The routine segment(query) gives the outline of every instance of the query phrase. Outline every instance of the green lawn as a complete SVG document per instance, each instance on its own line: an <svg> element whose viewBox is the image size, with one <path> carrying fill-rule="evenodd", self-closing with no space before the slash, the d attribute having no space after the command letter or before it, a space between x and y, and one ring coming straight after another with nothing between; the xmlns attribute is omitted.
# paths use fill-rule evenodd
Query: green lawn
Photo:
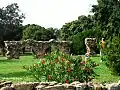
<svg viewBox="0 0 120 90"><path fill-rule="evenodd" d="M29 56L21 56L20 59L16 60L18 59L14 60L6 60L5 57L1 57L0 55L0 80L7 80L7 81L9 80L15 82L28 82L35 81L27 71L22 68L22 66L26 65L30 65L34 64L34 63L39 61L39 59L33 59L33 56L27 55ZM106 82L110 83L108 82L118 82L116 81L120 80L120 76L111 75L111 73L108 68L104 65L105 64L100 62L100 57L93 57L90 59L92 59L101 65L97 67L96 66L95 72L100 76L97 76L95 80L92 81L97 82L103 83Z"/></svg>
<svg viewBox="0 0 120 90"><path fill-rule="evenodd" d="M39 60L35 59L33 59L33 56L21 56L20 59L12 60L7 60L2 57L0 57L0 79L9 80L15 82L22 82L27 81L27 82L31 81L35 81L30 77L32 76L21 67L24 65L31 65Z"/></svg>

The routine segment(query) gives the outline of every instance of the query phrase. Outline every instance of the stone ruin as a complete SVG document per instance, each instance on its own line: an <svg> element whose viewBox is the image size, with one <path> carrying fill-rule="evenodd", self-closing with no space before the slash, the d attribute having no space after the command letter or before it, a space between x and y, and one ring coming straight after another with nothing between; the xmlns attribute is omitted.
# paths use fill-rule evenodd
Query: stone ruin
<svg viewBox="0 0 120 90"><path fill-rule="evenodd" d="M75 81L69 84L67 83L65 83L61 84L63 83L58 83L54 81L52 82L33 82L25 83L27 82L21 83L16 83L8 82L0 81L0 90L120 90L120 82L118 81L117 83L105 84L94 83L90 82L86 83L80 83L79 81Z"/></svg>
<svg viewBox="0 0 120 90"><path fill-rule="evenodd" d="M95 55L97 53L95 51L97 43L96 45L96 38L87 38L86 37L85 42L87 53L86 54L90 56L91 55Z"/></svg>
<svg viewBox="0 0 120 90"><path fill-rule="evenodd" d="M6 57L9 59L16 58L14 59L19 59L21 49L21 45L22 45L20 41L5 41L5 45L6 53Z"/></svg>
<svg viewBox="0 0 120 90"><path fill-rule="evenodd" d="M70 53L70 46L69 46L71 42L69 41L57 41L52 39L48 41L37 41L29 39L28 40L20 41L4 41L5 43L6 55L7 59L13 59L11 58L19 59L20 53L21 53L23 48L29 47L30 51L34 53L33 54L37 57L35 58L38 58L38 56L42 56L49 52L50 52L55 49L56 50L58 50L66 53Z"/></svg>

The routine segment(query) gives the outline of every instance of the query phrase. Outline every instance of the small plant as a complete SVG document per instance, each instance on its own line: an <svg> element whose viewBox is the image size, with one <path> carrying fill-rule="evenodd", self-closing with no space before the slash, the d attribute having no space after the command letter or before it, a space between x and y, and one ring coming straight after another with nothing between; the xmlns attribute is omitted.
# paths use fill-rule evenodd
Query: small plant
<svg viewBox="0 0 120 90"><path fill-rule="evenodd" d="M92 80L94 76L95 72L94 74L93 68L97 65L91 60L86 61L88 62L83 61L81 56L74 57L63 53L61 52L53 52L50 54L45 56L45 58L41 59L40 60L40 61L32 66L24 66L25 69L29 71L33 75L36 80L41 81L56 81L62 83L69 83L74 81L87 82Z"/></svg>

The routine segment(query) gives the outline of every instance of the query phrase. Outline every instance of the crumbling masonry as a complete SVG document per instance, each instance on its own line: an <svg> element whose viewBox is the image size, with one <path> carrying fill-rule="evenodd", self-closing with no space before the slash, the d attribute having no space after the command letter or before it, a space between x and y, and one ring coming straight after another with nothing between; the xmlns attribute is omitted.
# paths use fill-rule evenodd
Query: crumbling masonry
<svg viewBox="0 0 120 90"><path fill-rule="evenodd" d="M60 41L52 40L52 39L48 41L37 41L29 39L28 40L20 41L5 41L6 55L7 58L9 59L16 58L14 59L19 59L20 53L21 52L23 47L29 47L31 52L35 53L34 54L34 55L38 55L41 56L48 52L48 51L52 51L52 49L58 50L66 53L70 53L70 43L72 42L68 41Z"/></svg>

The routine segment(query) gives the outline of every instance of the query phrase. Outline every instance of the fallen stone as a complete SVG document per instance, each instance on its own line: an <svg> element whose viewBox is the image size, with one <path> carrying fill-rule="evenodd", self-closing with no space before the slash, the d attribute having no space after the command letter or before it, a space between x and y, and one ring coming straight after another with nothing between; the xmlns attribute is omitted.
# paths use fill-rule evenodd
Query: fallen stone
<svg viewBox="0 0 120 90"><path fill-rule="evenodd" d="M120 85L117 83L111 83L113 84L109 84L108 89L109 90L120 90Z"/></svg>
<svg viewBox="0 0 120 90"><path fill-rule="evenodd" d="M78 81L74 81L76 82L73 82L69 85L76 85L81 83Z"/></svg>
<svg viewBox="0 0 120 90"><path fill-rule="evenodd" d="M49 85L51 83L47 82L41 82L40 85Z"/></svg>
<svg viewBox="0 0 120 90"><path fill-rule="evenodd" d="M38 87L39 83L19 83L17 84L12 84L11 87L12 87L16 90L34 90L37 85Z"/></svg>
<svg viewBox="0 0 120 90"><path fill-rule="evenodd" d="M61 84L65 87L65 90L74 90L76 88L74 86L66 83L65 84Z"/></svg>
<svg viewBox="0 0 120 90"><path fill-rule="evenodd" d="M11 87L9 86L5 86L7 87L2 87L0 90L16 90Z"/></svg>
<svg viewBox="0 0 120 90"><path fill-rule="evenodd" d="M10 86L11 86L12 82L10 81L1 81L0 86L0 88L7 85Z"/></svg>
<svg viewBox="0 0 120 90"><path fill-rule="evenodd" d="M52 82L50 82L49 85L52 86L56 85L58 83L54 81Z"/></svg>
<svg viewBox="0 0 120 90"><path fill-rule="evenodd" d="M43 90L43 88L47 85L38 85L36 88L36 90Z"/></svg>

